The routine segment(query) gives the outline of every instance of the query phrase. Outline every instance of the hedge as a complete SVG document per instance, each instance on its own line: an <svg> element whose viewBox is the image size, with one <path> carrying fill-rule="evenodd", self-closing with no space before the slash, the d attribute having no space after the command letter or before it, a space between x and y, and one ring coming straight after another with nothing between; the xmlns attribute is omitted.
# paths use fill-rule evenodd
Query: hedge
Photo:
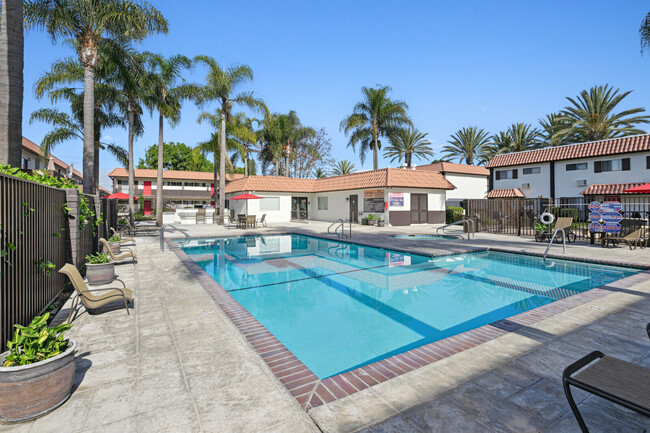
<svg viewBox="0 0 650 433"><path fill-rule="evenodd" d="M446 222L447 224L455 222L460 220L463 219L463 208L459 207L455 207L449 206L450 207L446 207Z"/></svg>

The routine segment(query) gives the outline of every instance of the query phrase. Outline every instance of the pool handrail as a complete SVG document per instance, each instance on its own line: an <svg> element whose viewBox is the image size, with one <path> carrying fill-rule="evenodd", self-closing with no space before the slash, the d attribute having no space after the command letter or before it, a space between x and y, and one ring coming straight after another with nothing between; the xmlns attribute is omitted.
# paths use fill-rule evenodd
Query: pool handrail
<svg viewBox="0 0 650 433"><path fill-rule="evenodd" d="M464 229L467 224L467 232L468 240L470 239L472 234L475 236L476 231L475 228L475 220L471 219L463 219L452 223L446 224L436 229L436 233L437 235L442 228L443 233L447 233L445 229L450 226L463 224Z"/></svg>
<svg viewBox="0 0 650 433"><path fill-rule="evenodd" d="M180 232L184 234L186 239L183 243L183 246L191 241L191 236L184 230L180 229L174 225L170 224L165 224L161 226L160 231L160 244L161 252L164 251L164 236L166 229L171 229L172 231L176 231Z"/></svg>
<svg viewBox="0 0 650 433"><path fill-rule="evenodd" d="M331 235L337 235L338 238L345 238L352 239L352 224L350 219L344 220L340 218L333 223L327 228L327 233ZM345 234L345 223L349 223L349 235ZM331 228L337 224L339 224L335 228L332 234ZM339 229L341 229L341 233L338 232Z"/></svg>

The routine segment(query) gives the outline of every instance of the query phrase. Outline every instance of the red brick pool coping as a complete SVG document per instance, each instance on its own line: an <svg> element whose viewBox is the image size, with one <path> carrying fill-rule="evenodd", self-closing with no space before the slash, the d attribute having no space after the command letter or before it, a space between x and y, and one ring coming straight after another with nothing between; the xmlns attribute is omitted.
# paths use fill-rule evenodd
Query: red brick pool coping
<svg viewBox="0 0 650 433"><path fill-rule="evenodd" d="M555 301L551 303L468 331L391 356L379 361L321 380L222 287L182 250L168 241L171 248L197 281L243 335L258 354L266 363L278 379L306 411L345 397L411 371L531 325L615 291L620 291L648 278L649 270L588 291Z"/></svg>

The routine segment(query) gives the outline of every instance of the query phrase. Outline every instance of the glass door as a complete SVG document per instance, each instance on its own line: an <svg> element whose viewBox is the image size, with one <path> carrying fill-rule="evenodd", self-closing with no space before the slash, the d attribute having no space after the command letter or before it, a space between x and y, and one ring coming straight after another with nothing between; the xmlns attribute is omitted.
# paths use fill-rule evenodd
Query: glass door
<svg viewBox="0 0 650 433"><path fill-rule="evenodd" d="M308 220L308 201L307 197L292 197L292 201L291 218L294 220Z"/></svg>

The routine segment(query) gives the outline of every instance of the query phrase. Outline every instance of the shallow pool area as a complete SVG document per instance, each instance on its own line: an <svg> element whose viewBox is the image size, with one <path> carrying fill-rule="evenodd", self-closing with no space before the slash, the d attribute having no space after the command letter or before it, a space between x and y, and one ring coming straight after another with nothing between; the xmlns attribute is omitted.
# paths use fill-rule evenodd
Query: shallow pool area
<svg viewBox="0 0 650 433"><path fill-rule="evenodd" d="M637 269L558 260L545 264L539 257L489 251L434 257L405 253L300 235L249 236L193 240L182 248L188 255L313 372L321 379L508 317L637 273Z"/></svg>

